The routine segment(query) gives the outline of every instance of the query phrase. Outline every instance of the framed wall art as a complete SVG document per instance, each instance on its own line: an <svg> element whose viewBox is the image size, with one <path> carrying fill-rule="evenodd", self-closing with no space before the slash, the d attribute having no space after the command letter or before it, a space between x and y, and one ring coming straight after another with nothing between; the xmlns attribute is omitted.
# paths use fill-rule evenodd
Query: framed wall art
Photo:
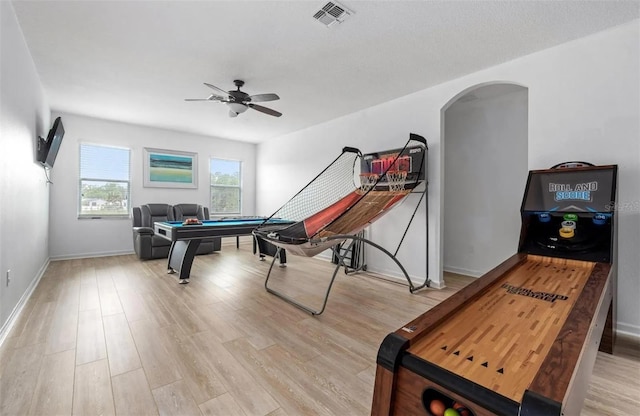
<svg viewBox="0 0 640 416"><path fill-rule="evenodd" d="M196 153L148 148L144 148L144 187L183 188L197 188L197 174L198 170Z"/></svg>

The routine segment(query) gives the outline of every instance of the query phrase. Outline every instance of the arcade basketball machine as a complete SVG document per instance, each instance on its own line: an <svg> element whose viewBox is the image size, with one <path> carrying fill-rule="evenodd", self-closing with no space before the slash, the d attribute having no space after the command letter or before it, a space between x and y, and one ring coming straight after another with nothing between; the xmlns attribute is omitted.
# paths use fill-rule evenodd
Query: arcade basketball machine
<svg viewBox="0 0 640 416"><path fill-rule="evenodd" d="M449 298L385 338L378 352L372 415L424 415L443 416L520 415L525 416L578 415L583 405L598 349L611 354L613 350L616 272L616 237L615 206L617 166L595 166L581 162L568 162L549 169L529 172L521 210L522 226L518 253Z"/></svg>
<svg viewBox="0 0 640 416"><path fill-rule="evenodd" d="M373 247L387 256L396 264L406 279L411 293L429 286L428 276L421 284L416 284L396 256L422 201L427 194L426 181L426 165L427 143L422 136L410 133L405 147L363 154L357 148L345 147L339 156L269 218L286 219L292 222L286 225L270 225L266 223L257 227L253 233L259 243L268 242L292 255L310 257L316 256L326 250L332 250L337 264L324 292L324 296L320 309L304 303L268 285L274 262L267 273L265 288L268 292L314 315L322 314L327 304L328 297L339 268L344 266L345 274L365 269L362 263L346 263L347 254L356 243ZM413 192L421 194L394 253L359 234L367 227L385 215ZM424 183L421 192L415 189ZM338 244L347 243L345 250ZM274 260L279 257L279 251L275 252ZM359 175L359 183L354 182Z"/></svg>

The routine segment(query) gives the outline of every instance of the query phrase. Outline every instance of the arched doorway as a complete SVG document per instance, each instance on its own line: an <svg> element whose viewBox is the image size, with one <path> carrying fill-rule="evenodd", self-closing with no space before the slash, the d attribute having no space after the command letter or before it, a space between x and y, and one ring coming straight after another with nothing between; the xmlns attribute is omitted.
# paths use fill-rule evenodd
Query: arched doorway
<svg viewBox="0 0 640 416"><path fill-rule="evenodd" d="M457 95L443 109L443 240L443 271L474 276L482 275L516 252L520 230L520 206L528 171L528 89L518 85L501 83L497 84L475 86Z"/></svg>

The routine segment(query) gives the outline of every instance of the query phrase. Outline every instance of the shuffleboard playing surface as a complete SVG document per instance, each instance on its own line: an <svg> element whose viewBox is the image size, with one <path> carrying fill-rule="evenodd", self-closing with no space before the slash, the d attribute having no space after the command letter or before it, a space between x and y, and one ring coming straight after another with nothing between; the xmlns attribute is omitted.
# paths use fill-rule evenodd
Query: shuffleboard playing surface
<svg viewBox="0 0 640 416"><path fill-rule="evenodd" d="M408 352L515 401L520 401L525 391L535 376L557 337L570 311L588 279L596 263L530 255L527 259L478 296L462 305L456 314L431 331L432 336L424 337L409 348Z"/></svg>

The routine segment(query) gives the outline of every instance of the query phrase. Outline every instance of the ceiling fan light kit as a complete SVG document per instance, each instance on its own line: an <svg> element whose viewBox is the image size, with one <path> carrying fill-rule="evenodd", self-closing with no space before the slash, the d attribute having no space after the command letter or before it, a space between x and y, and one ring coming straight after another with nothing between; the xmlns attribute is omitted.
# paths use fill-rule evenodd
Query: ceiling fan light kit
<svg viewBox="0 0 640 416"><path fill-rule="evenodd" d="M254 104L252 102L257 102L274 101L280 99L277 94L273 93L250 95L239 89L244 85L244 81L240 80L233 80L237 90L225 91L211 84L203 83L221 95L211 94L208 98L202 99L185 99L185 101L209 101L225 103L229 109L229 117L236 117L240 114L245 112L249 108L271 116L280 117L282 113L267 107Z"/></svg>
<svg viewBox="0 0 640 416"><path fill-rule="evenodd" d="M230 109L230 111L232 111L237 114L235 115L242 113L246 111L248 107L245 105L240 103L234 102L230 102L226 104Z"/></svg>

